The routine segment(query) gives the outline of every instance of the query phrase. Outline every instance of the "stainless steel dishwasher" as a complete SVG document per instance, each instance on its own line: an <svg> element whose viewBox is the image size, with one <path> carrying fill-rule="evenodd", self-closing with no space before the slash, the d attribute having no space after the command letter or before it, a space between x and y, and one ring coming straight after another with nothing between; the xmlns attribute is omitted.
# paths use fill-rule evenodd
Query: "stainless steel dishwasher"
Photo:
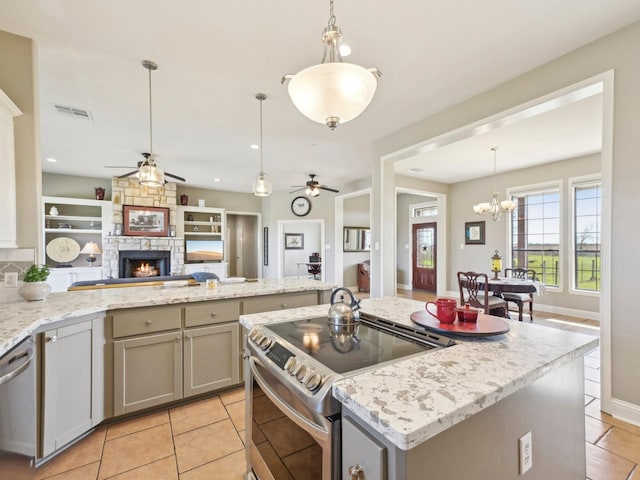
<svg viewBox="0 0 640 480"><path fill-rule="evenodd" d="M12 458L13 463L23 463L27 465L32 465L36 452L36 392L35 347L33 338L29 337L13 348L0 358L0 464L8 458Z"/></svg>

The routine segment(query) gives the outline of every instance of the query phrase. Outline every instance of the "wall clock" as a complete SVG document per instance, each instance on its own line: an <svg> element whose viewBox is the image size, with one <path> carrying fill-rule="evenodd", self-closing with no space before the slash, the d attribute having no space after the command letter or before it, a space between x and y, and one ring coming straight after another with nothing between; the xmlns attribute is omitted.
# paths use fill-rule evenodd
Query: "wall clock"
<svg viewBox="0 0 640 480"><path fill-rule="evenodd" d="M303 196L299 196L294 199L291 204L291 209L293 214L300 217L305 216L310 212L311 208L311 203L309 199Z"/></svg>

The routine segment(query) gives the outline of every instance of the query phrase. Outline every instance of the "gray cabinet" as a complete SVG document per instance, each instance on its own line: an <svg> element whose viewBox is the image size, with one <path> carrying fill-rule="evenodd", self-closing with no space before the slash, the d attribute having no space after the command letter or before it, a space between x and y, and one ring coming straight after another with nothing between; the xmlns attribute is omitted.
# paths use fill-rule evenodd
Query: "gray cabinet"
<svg viewBox="0 0 640 480"><path fill-rule="evenodd" d="M42 382L43 406L41 456L45 457L80 436L103 420L104 412L103 400L104 376L104 317L100 315L72 324L49 330L43 333L43 373Z"/></svg>
<svg viewBox="0 0 640 480"><path fill-rule="evenodd" d="M245 299L243 301L243 314L249 314L280 310L314 305L318 305L318 293L315 291L311 292L304 292L287 294L259 296Z"/></svg>
<svg viewBox="0 0 640 480"><path fill-rule="evenodd" d="M119 415L170 402L182 398L182 331L170 332L114 341L114 366L113 370L114 384L114 414Z"/></svg>
<svg viewBox="0 0 640 480"><path fill-rule="evenodd" d="M240 356L239 341L239 324L235 322L201 328L186 330L184 334L184 397L215 390L240 383L239 370L239 360Z"/></svg>
<svg viewBox="0 0 640 480"><path fill-rule="evenodd" d="M363 480L387 480L387 451L386 447L357 425L349 417L343 418L342 433L342 478L346 479L355 478Z"/></svg>

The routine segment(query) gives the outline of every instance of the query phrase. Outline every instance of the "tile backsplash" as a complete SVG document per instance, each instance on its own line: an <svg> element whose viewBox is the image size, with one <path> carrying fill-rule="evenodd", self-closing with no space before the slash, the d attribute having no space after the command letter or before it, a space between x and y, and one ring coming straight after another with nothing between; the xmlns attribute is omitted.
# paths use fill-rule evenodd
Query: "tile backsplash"
<svg viewBox="0 0 640 480"><path fill-rule="evenodd" d="M4 282L4 274L10 272L17 272L20 280L23 278L24 274L29 267L35 263L35 249L29 249L0 249L0 282Z"/></svg>

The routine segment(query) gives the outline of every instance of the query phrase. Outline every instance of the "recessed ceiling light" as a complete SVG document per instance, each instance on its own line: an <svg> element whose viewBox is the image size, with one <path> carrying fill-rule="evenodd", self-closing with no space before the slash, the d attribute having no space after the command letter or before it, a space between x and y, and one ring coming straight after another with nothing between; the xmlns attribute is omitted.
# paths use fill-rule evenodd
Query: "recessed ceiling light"
<svg viewBox="0 0 640 480"><path fill-rule="evenodd" d="M415 167L407 170L408 172L413 173L419 173L424 171L424 169L423 168Z"/></svg>
<svg viewBox="0 0 640 480"><path fill-rule="evenodd" d="M252 144L251 146L251 150L252 149L256 150L259 149L259 145L255 144Z"/></svg>
<svg viewBox="0 0 640 480"><path fill-rule="evenodd" d="M54 158L48 158L46 159L48 162L55 163L58 161Z"/></svg>
<svg viewBox="0 0 640 480"><path fill-rule="evenodd" d="M219 178L214 178L214 182L219 182L222 180Z"/></svg>
<svg viewBox="0 0 640 480"><path fill-rule="evenodd" d="M349 56L351 53L351 49L348 45L344 44L341 44L339 48L340 54L343 57Z"/></svg>

